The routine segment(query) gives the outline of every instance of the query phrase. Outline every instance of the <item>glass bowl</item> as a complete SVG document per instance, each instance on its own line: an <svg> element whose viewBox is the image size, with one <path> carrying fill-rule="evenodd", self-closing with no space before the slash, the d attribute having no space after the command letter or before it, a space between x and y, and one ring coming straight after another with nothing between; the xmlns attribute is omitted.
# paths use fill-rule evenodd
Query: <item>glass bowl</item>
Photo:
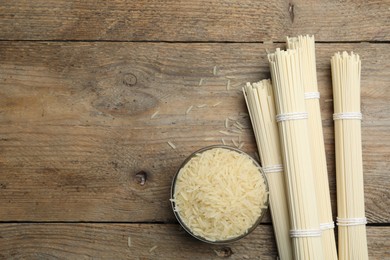
<svg viewBox="0 0 390 260"><path fill-rule="evenodd" d="M184 230L192 236L201 241L212 244L227 244L241 239L251 233L258 225L261 221L263 217L266 213L268 209L269 201L269 188L266 176L263 171L261 167L255 159L246 153L239 149L232 147L224 145L214 145L212 146L208 146L203 148L196 151L186 158L177 171L173 179L171 187L171 203L172 209L177 220ZM196 156L196 155L215 148L220 148L225 149L239 153L245 155L250 158L259 171L259 174L261 174L264 181L265 186L267 194L266 201L264 207L261 212L254 224L244 233L236 237L230 238L226 240L222 240L212 241L198 235L195 235L191 229L184 223L180 215L180 213L175 210L175 203L174 199L176 182L178 175L180 171L192 158Z"/></svg>

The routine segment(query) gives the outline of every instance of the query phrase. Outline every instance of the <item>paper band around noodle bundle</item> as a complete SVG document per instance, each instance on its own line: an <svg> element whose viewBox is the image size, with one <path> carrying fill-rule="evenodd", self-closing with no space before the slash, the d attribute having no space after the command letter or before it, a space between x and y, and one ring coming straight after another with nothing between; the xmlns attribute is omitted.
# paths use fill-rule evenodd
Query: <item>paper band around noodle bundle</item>
<svg viewBox="0 0 390 260"><path fill-rule="evenodd" d="M321 236L321 230L319 229L309 229L307 230L290 230L290 237L294 238L307 237L316 237Z"/></svg>
<svg viewBox="0 0 390 260"><path fill-rule="evenodd" d="M262 168L264 172L264 173L268 174L266 173L271 173L282 172L283 170L283 166L280 164L276 165L273 165L265 166Z"/></svg>
<svg viewBox="0 0 390 260"><path fill-rule="evenodd" d="M307 92L305 93L304 94L304 99L320 99L320 92Z"/></svg>
<svg viewBox="0 0 390 260"><path fill-rule="evenodd" d="M308 117L308 113L306 112L296 112L294 113L289 113L276 115L276 121L279 122L293 120L298 120L307 119Z"/></svg>
<svg viewBox="0 0 390 260"><path fill-rule="evenodd" d="M358 112L343 112L341 113L337 113L333 114L333 120L349 119L353 119L360 120L362 119L362 113Z"/></svg>
<svg viewBox="0 0 390 260"><path fill-rule="evenodd" d="M352 226L361 225L365 225L367 224L367 220L364 216L363 218L337 218L337 225L340 226Z"/></svg>
<svg viewBox="0 0 390 260"><path fill-rule="evenodd" d="M320 223L320 229L323 230L334 229L335 226L333 220L332 222L324 223Z"/></svg>

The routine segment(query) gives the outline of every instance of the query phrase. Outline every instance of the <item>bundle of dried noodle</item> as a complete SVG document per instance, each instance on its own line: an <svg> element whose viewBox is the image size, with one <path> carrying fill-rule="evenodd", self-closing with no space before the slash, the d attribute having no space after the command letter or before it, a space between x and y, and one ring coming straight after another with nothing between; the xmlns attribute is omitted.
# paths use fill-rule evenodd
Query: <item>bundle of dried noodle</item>
<svg viewBox="0 0 390 260"><path fill-rule="evenodd" d="M291 229L290 233L292 242L295 259L324 259L319 218L318 214L312 165L308 135L307 112L304 97L304 90L302 76L303 72L301 66L299 58L299 53L295 50L291 50L283 51L277 48L276 52L268 55L274 90L277 115L276 119L279 123L279 128L288 198L290 214Z"/></svg>
<svg viewBox="0 0 390 260"><path fill-rule="evenodd" d="M280 259L286 260L293 259L291 240L289 234L290 227L289 220L289 216L284 175L278 130L277 124L275 118L276 114L274 100L274 96L270 80L264 80L252 84L248 83L243 89L244 95L252 124L263 170L266 173L269 186L271 213L274 231Z"/></svg>
<svg viewBox="0 0 390 260"><path fill-rule="evenodd" d="M366 223L364 201L363 172L362 161L361 126L360 97L360 85L361 63L359 55L344 53L336 53L331 59L334 107L334 115L333 115L335 130L337 200L338 216L337 220L338 224L339 256L340 260L349 259L368 259L366 231Z"/></svg>
<svg viewBox="0 0 390 260"><path fill-rule="evenodd" d="M316 190L317 203L319 215L320 227L322 231L322 243L324 251L324 255L325 259L333 260L337 259L337 253L334 232L334 224L332 215L328 177L323 133L319 100L321 95L318 91L316 67L315 46L314 36L300 36L291 38L287 38L287 47L298 51L301 66L303 73L302 79L305 93L304 94L306 106L308 114L309 139L312 158L314 179Z"/></svg>

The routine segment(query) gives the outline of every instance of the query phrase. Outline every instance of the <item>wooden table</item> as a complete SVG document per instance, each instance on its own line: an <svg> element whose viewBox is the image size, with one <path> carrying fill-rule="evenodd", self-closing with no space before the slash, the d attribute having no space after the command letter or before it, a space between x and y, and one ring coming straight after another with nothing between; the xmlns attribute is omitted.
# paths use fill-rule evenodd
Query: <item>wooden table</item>
<svg viewBox="0 0 390 260"><path fill-rule="evenodd" d="M244 83L270 77L266 53L284 45L285 36L295 36L299 34L314 34L316 38L317 65L333 212L336 217L335 170L330 59L335 52L345 50L360 53L362 60L362 131L368 244L370 259L390 259L390 51L390 1L248 1L218 0L214 1L192 0L113 1L77 0L1 0L0 5L0 259L218 259L226 257L233 259L275 259L277 255L270 215L266 216L255 232L238 242L225 246L208 245L192 238L181 229L175 219L169 203L171 180L182 161L194 150L209 145L220 144L223 137L230 146L237 136L226 136L219 131L225 129L224 122L227 117L246 125L242 136L243 150L254 155L256 148L241 89ZM142 183L142 170L147 181ZM173 142L175 150L167 143Z"/></svg>

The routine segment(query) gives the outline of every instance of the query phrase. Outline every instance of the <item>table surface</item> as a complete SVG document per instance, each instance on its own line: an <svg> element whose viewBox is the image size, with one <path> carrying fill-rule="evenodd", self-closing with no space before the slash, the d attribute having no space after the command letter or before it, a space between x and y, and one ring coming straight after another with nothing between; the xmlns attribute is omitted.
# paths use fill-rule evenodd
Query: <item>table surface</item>
<svg viewBox="0 0 390 260"><path fill-rule="evenodd" d="M201 147L221 143L222 137L229 145L238 140L238 135L227 136L219 131L225 130L225 119L241 122L245 127L240 137L244 145L242 149L255 156L256 147L241 88L248 81L252 82L270 77L266 54L278 47L284 48L285 37L306 34L315 34L319 90L333 212L336 217L334 134L332 117L333 109L329 58L337 51L354 51L362 57L362 139L368 246L370 259L390 259L390 104L390 1L311 1L187 0L117 1L75 0L2 0L0 9L0 258L47 259L57 258L68 259L100 258L111 259L276 259L277 252L269 213L253 233L238 242L226 246L211 245L196 241L181 229L174 217L169 202L171 180L182 161L191 153ZM175 144L174 150L167 142Z"/></svg>

